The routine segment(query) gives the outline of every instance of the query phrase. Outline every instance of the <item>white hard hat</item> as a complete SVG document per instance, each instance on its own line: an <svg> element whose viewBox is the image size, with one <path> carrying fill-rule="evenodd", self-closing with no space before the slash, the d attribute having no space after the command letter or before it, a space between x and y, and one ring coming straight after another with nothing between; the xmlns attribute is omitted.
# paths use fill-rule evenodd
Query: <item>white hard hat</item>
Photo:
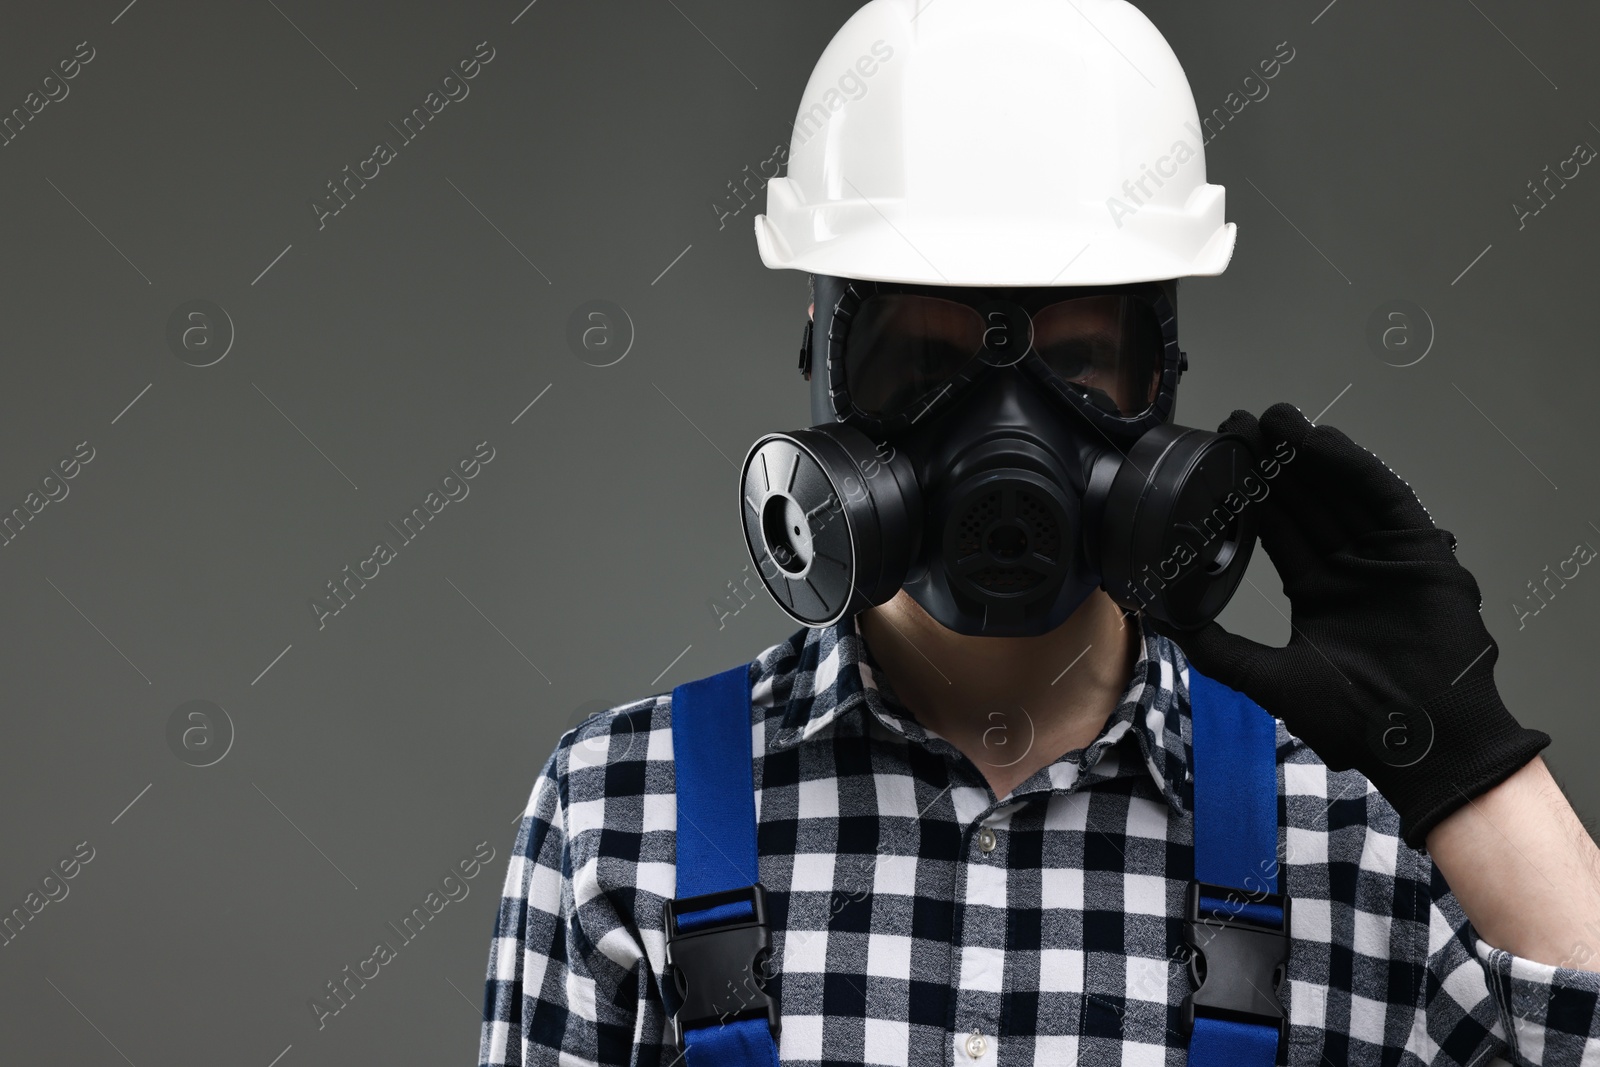
<svg viewBox="0 0 1600 1067"><path fill-rule="evenodd" d="M1235 225L1224 221L1224 189L1206 182L1202 134L1192 94L1176 55L1151 22L1126 0L870 0L851 17L829 43L810 77L795 124L786 175L767 182L767 212L753 220L764 265L848 278L942 285L1105 285L1222 273L1233 253Z"/></svg>

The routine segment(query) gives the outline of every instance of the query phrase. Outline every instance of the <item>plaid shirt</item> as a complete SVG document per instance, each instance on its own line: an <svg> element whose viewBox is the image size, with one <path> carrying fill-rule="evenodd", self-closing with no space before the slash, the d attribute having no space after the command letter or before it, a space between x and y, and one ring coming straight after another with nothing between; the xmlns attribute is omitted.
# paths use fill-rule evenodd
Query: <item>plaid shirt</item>
<svg viewBox="0 0 1600 1067"><path fill-rule="evenodd" d="M1003 801L995 798L975 765L904 709L852 621L798 632L752 662L752 733L760 863L774 933L770 991L781 1007L780 1057L785 1063L931 1065L1184 1064L1188 1040L1179 1032L1179 1004L1190 990L1180 917L1193 862L1187 660L1173 642L1147 629L1126 693L1096 740L1036 772ZM1397 814L1357 771L1335 772L1277 722L1281 888L1293 897L1290 956L1282 992L1291 1019L1287 1064L1600 1064L1600 974L1542 965L1491 947L1478 937L1429 858L1400 841ZM620 1064L667 1067L678 1059L669 1023L679 999L664 975L663 900L675 896L675 811L669 693L600 713L564 735L539 774L515 840L488 965L480 1064Z"/></svg>

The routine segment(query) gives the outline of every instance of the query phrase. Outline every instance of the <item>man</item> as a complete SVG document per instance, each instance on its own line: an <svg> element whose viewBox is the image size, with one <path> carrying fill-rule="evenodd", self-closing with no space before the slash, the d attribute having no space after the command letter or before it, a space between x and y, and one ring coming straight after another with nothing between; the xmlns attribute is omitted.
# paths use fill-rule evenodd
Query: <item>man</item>
<svg viewBox="0 0 1600 1067"><path fill-rule="evenodd" d="M540 773L518 834L489 961L481 1063L1182 1064L1600 1063L1600 855L1537 755L1550 738L1520 726L1498 697L1477 585L1409 488L1371 453L1287 405L1230 416L1216 436L1175 426L1177 278L1221 273L1235 236L1187 128L1196 112L1175 56L1139 12L1118 0L872 0L841 29L812 74L786 176L772 181L756 234L765 263L811 274L814 295L803 353L817 427L759 441L745 467L745 532L770 590L805 628L729 674L740 702L726 734L692 733L706 688L686 687L615 708L566 733ZM690 962L689 902L705 892L706 865L739 868L746 831L753 865L723 883L746 888L771 957ZM1229 634L1211 621L1242 575L1257 529L1293 607L1291 643L1277 650ZM1201 867L1232 830L1216 807L1261 752L1265 740L1266 791L1237 790L1240 826L1266 812L1271 839L1259 866L1226 883L1247 895L1200 916ZM707 816L695 796L710 748L755 810ZM742 986L708 1018L685 1010L710 972ZM1218 741L1222 705L1242 710Z"/></svg>

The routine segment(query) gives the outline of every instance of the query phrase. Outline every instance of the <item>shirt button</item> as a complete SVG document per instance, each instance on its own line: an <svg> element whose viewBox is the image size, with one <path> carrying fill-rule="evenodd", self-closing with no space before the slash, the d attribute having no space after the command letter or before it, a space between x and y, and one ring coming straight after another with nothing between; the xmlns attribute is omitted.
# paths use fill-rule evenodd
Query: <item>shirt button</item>
<svg viewBox="0 0 1600 1067"><path fill-rule="evenodd" d="M997 846L997 835L988 827L982 827L977 834L977 842L981 850L985 853L992 853Z"/></svg>
<svg viewBox="0 0 1600 1067"><path fill-rule="evenodd" d="M981 1059L987 1050L987 1043L985 1037L974 1031L966 1040L965 1047L968 1055L974 1059Z"/></svg>

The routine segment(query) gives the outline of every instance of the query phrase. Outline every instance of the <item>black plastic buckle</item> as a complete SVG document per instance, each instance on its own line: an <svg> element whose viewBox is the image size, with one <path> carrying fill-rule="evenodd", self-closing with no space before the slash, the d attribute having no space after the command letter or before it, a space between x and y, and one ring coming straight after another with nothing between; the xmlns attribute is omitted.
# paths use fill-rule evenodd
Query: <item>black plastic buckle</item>
<svg viewBox="0 0 1600 1067"><path fill-rule="evenodd" d="M673 1018L674 1035L679 1052L685 1051L685 1029L765 1015L775 1040L781 1031L777 1002L767 995L761 966L771 947L771 930L767 920L765 887L757 882L750 886L664 902L663 922L666 938L666 964L683 1004ZM677 917L740 901L749 901L754 918L680 931Z"/></svg>
<svg viewBox="0 0 1600 1067"><path fill-rule="evenodd" d="M1288 1018L1278 995L1289 954L1290 897L1191 881L1186 894L1184 938L1191 951L1188 966L1195 988L1183 1001L1180 1018L1183 1034L1191 1035L1196 1016L1273 1026L1278 1028L1280 1050L1288 1039ZM1267 926L1238 915L1226 918L1201 917L1199 908L1201 895L1223 900L1241 900L1281 908L1281 926Z"/></svg>

